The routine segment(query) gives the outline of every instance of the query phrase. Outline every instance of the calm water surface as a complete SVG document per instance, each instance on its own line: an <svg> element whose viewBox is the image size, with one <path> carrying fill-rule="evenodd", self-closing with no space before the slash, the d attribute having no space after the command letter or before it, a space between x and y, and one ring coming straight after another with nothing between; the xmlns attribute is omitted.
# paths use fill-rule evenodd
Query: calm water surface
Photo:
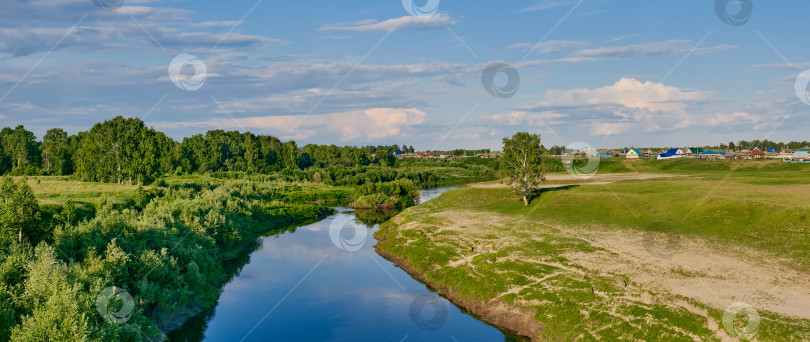
<svg viewBox="0 0 810 342"><path fill-rule="evenodd" d="M259 249L233 266L238 273L224 288L216 308L191 319L179 330L169 335L171 341L437 341L460 342L487 341L514 341L511 337L465 313L377 254L372 247L376 242L372 233L378 228L364 225L355 219L353 212L346 208L336 208L340 212L319 222L264 238ZM330 238L330 226L348 221L350 228L342 230L343 241L350 243L341 250ZM422 202L433 199L450 188L422 190ZM352 243L355 231L354 225L361 227L367 234L364 244Z"/></svg>

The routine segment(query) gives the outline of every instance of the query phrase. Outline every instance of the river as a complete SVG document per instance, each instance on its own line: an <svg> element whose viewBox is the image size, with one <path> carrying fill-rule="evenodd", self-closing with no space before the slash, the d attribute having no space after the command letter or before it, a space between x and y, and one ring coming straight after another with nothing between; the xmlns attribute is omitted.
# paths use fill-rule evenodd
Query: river
<svg viewBox="0 0 810 342"><path fill-rule="evenodd" d="M170 341L436 341L462 342L516 341L511 337L464 312L376 253L372 247L376 242L372 233L379 227L365 225L356 220L353 211L347 208L336 208L339 212L323 220L262 238L260 248L231 267L235 275L223 289L216 307L190 319L182 328L169 334ZM452 188L442 188L421 191L421 203L430 200Z"/></svg>

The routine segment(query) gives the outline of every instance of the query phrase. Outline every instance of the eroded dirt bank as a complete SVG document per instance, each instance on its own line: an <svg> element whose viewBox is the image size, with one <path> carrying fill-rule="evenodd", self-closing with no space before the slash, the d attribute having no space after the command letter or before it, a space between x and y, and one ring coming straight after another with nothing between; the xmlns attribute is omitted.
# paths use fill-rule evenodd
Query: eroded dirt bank
<svg viewBox="0 0 810 342"><path fill-rule="evenodd" d="M466 310L492 325L509 332L536 341L537 332L542 329L543 324L533 318L533 313L508 304L502 301L496 301L488 303L470 299L455 292L453 284L446 284L426 279L425 274L416 270L405 260L379 248L379 244L374 246L377 253L397 266L406 271L409 275L433 288L438 294L446 298L456 305Z"/></svg>

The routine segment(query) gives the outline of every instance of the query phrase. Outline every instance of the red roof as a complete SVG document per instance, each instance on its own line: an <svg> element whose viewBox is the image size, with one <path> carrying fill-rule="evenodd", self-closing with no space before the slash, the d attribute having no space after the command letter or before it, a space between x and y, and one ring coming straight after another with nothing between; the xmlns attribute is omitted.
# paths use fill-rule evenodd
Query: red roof
<svg viewBox="0 0 810 342"><path fill-rule="evenodd" d="M756 149L752 151L752 154L755 155L764 155L766 154L762 151L758 149Z"/></svg>

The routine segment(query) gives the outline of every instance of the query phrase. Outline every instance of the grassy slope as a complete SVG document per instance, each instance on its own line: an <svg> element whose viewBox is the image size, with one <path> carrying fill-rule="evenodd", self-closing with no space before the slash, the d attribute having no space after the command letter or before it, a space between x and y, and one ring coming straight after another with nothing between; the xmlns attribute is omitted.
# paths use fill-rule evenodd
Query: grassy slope
<svg viewBox="0 0 810 342"><path fill-rule="evenodd" d="M531 222L540 221L554 224L585 226L597 225L606 229L662 230L675 228L678 233L728 247L747 246L783 259L790 267L799 270L810 270L807 255L810 251L809 220L806 215L810 202L810 168L778 162L710 162L675 161L612 161L634 171L688 174L687 177L638 181L628 180L605 185L582 186L562 191L545 192L526 209L507 189L464 189L449 192L435 200L406 211L378 232L378 249L447 294L453 293L467 301L490 302L494 299L537 310L535 318L546 325L539 338L570 340L576 339L709 340L718 338L706 326L706 318L697 313L707 309L716 322L721 322L722 311L693 302L693 313L681 307L645 302L635 297L642 291L622 275L593 274L568 261L562 254L577 251L585 253L593 252L595 247L581 240L563 236L552 227ZM761 311L765 322L756 337L760 340L809 339L810 322L791 320ZM499 224L462 233L457 230L442 230L452 221L442 214L456 212L498 215ZM473 254L468 263L448 264ZM502 247L507 238L517 242Z"/></svg>

